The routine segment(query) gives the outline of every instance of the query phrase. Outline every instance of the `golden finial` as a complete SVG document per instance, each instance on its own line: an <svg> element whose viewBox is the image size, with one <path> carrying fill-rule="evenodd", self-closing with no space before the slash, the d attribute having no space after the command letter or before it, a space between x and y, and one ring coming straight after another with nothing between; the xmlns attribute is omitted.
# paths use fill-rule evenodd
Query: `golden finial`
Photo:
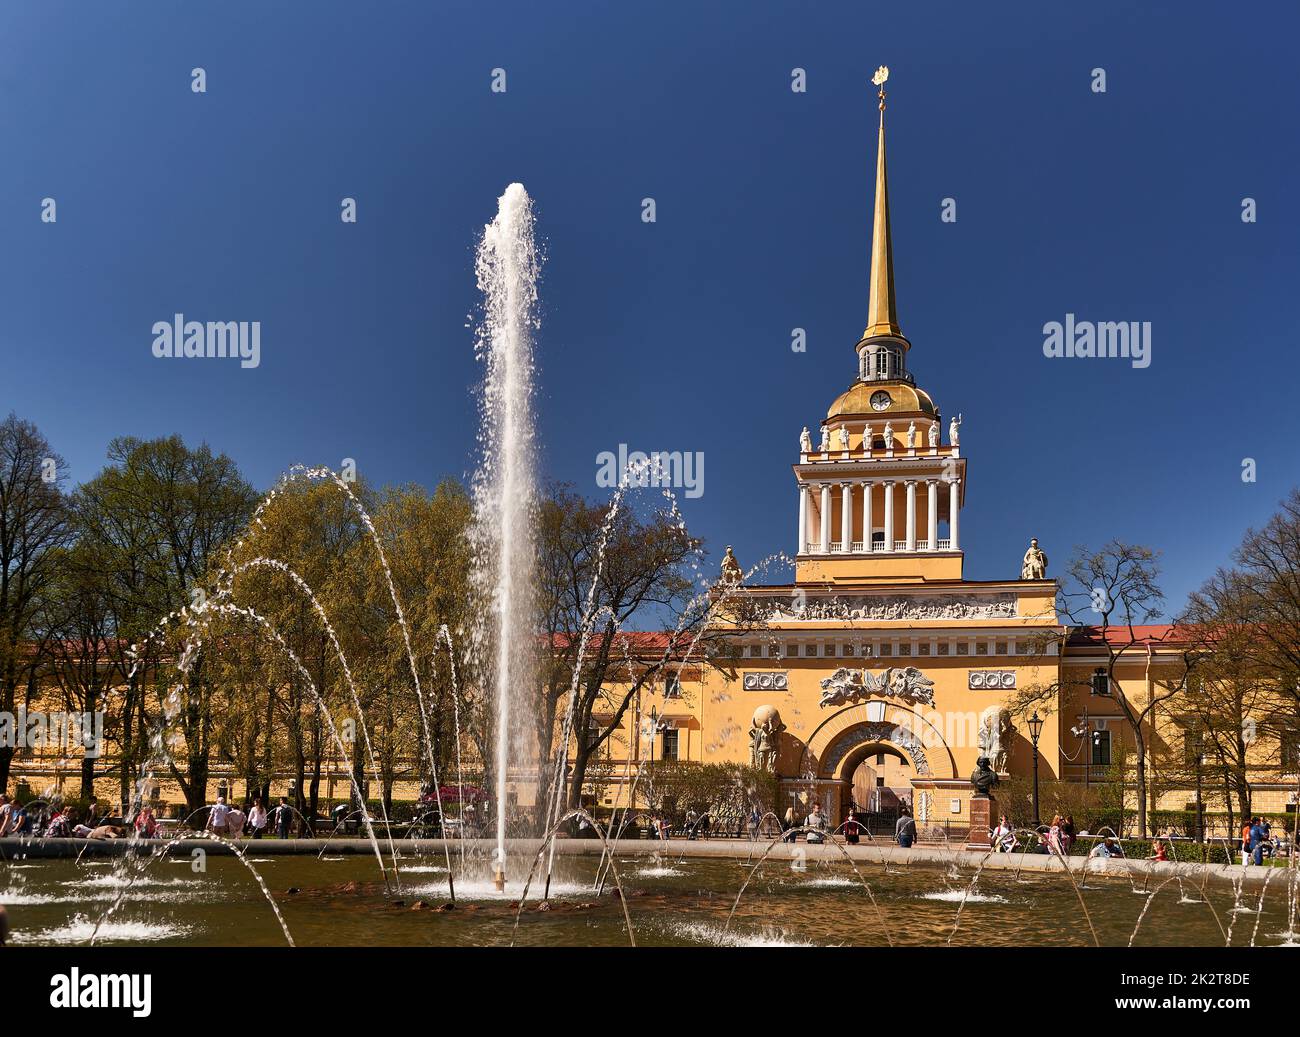
<svg viewBox="0 0 1300 1037"><path fill-rule="evenodd" d="M885 108L885 99L886 95L883 84L886 82L889 76L889 70L887 66L881 65L876 71L872 78L872 82L879 87L879 108L882 112Z"/></svg>

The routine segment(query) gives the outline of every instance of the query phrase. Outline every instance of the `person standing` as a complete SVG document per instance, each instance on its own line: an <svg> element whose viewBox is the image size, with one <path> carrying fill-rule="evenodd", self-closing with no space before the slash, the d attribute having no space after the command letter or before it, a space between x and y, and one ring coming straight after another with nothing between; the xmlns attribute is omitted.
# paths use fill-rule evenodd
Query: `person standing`
<svg viewBox="0 0 1300 1037"><path fill-rule="evenodd" d="M795 814L793 804L787 808L782 821L783 837L783 841L790 842L796 842L797 836L794 831L795 825Z"/></svg>
<svg viewBox="0 0 1300 1037"><path fill-rule="evenodd" d="M228 817L230 810L223 796L218 796L215 803L209 810L207 829L219 838L226 836L228 829Z"/></svg>
<svg viewBox="0 0 1300 1037"><path fill-rule="evenodd" d="M13 803L7 795L0 791L0 837L6 836L10 832L13 809Z"/></svg>
<svg viewBox="0 0 1300 1037"><path fill-rule="evenodd" d="M751 807L749 818L749 831L751 840L757 840L762 819L762 816L756 804Z"/></svg>
<svg viewBox="0 0 1300 1037"><path fill-rule="evenodd" d="M262 805L260 797L255 797L248 815L248 824L252 831L252 839L261 839L268 824L268 816Z"/></svg>
<svg viewBox="0 0 1300 1037"><path fill-rule="evenodd" d="M246 820L246 815L245 811L238 807L231 807L226 816L226 828L228 837L233 839L242 837L244 827Z"/></svg>
<svg viewBox="0 0 1300 1037"><path fill-rule="evenodd" d="M292 820L292 809L289 804L287 797L281 796L275 811L275 821L278 839L288 839Z"/></svg>
<svg viewBox="0 0 1300 1037"><path fill-rule="evenodd" d="M1068 855L1075 840L1076 832L1075 824L1072 815L1067 814L1061 824L1061 841L1064 855Z"/></svg>
<svg viewBox="0 0 1300 1037"><path fill-rule="evenodd" d="M916 828L914 820L905 807L901 812L896 824L896 839L899 846L906 849L912 846L916 837Z"/></svg>
<svg viewBox="0 0 1300 1037"><path fill-rule="evenodd" d="M1260 819L1256 816L1252 821L1250 832L1249 846L1253 863L1257 866L1263 866L1263 856L1264 828Z"/></svg>
<svg viewBox="0 0 1300 1037"><path fill-rule="evenodd" d="M856 818L851 804L849 805L842 828L846 842L852 845L858 844L861 831L861 826Z"/></svg>

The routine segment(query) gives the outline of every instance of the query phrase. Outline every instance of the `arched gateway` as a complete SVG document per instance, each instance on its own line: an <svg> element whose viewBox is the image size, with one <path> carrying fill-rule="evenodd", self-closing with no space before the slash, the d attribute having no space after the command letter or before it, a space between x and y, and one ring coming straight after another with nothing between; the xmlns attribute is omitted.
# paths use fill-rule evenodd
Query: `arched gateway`
<svg viewBox="0 0 1300 1037"><path fill-rule="evenodd" d="M842 819L852 801L861 810L888 810L902 804L920 806L923 794L942 786L958 783L956 761L940 729L922 714L904 705L877 700L847 705L823 719L805 742L799 776L787 781L790 800L805 803L814 796L837 822ZM873 776L875 785L883 790L887 779L889 797L865 799L863 770ZM854 795L855 777L860 788Z"/></svg>

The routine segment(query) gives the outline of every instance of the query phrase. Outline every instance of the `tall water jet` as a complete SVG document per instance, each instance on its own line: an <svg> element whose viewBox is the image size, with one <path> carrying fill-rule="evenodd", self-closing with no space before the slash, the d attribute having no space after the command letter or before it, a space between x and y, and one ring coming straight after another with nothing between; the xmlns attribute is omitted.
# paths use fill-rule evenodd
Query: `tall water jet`
<svg viewBox="0 0 1300 1037"><path fill-rule="evenodd" d="M511 698L531 685L534 625L531 604L534 565L533 518L535 513L534 430L530 403L533 371L532 338L537 325L537 280L539 269L531 199L522 185L514 182L500 196L496 217L486 226L476 257L477 283L483 295L482 316L477 329L476 354L485 364L479 437L480 460L474 483L476 530L476 580L483 598L491 604L478 640L491 659L496 711L496 854L494 882L502 889L504 881L508 766L511 760L521 760L523 739Z"/></svg>

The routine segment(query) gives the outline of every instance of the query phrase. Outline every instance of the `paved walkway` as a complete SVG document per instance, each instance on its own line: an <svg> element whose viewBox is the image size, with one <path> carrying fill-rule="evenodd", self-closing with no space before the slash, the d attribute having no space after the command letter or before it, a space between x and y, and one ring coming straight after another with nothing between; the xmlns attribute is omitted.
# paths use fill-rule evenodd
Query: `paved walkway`
<svg viewBox="0 0 1300 1037"><path fill-rule="evenodd" d="M617 845L619 857L648 857L655 856L736 859L757 862L766 852L768 860L846 860L868 865L887 862L893 865L948 866L955 863L963 868L1021 872L1060 873L1067 867L1063 859L1043 854L993 854L928 843L905 849L886 841L866 841L855 846L844 844L774 843L767 837L757 840L621 840ZM16 839L0 838L0 859L118 856L131 852L150 853L165 848L170 856L188 856L194 849L216 854L234 854L232 845L212 839L142 840ZM1069 870L1078 878L1085 874L1140 878L1153 889L1161 880L1181 876L1199 885L1206 880L1231 884L1241 880L1246 888L1258 888L1273 868L1107 858L1068 857ZM372 844L364 838L239 840L239 847L260 856L336 854L373 854ZM444 841L438 839L394 840L399 856L444 854ZM599 855L604 851L600 839L557 839L557 855ZM511 852L525 856L539 852L540 839L516 839L510 841ZM496 844L490 840L465 840L465 847L486 855ZM445 843L453 854L459 854L462 840L450 840ZM381 837L380 846L387 858L389 845ZM1274 874L1275 883L1283 878Z"/></svg>

